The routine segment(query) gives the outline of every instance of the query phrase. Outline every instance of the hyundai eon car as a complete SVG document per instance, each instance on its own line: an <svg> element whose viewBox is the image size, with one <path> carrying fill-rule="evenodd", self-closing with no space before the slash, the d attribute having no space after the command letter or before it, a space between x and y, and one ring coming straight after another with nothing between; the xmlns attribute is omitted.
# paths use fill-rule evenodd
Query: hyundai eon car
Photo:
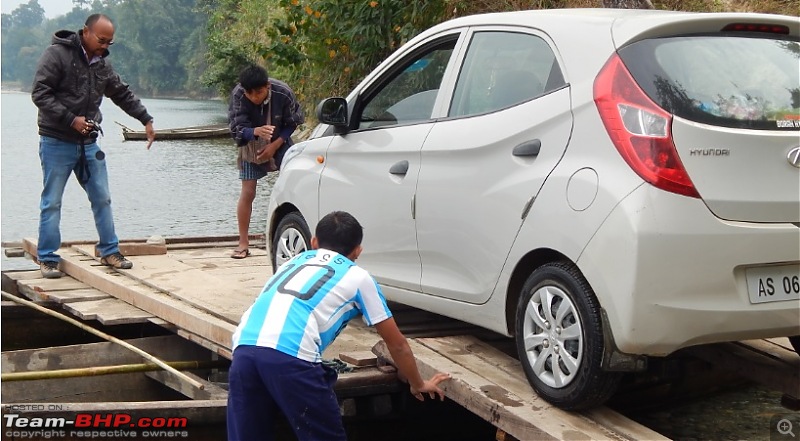
<svg viewBox="0 0 800 441"><path fill-rule="evenodd" d="M308 248L317 220L334 210L352 213L364 226L364 250L357 263L372 273L388 299L483 327L514 338L524 371L535 393L564 410L599 406L616 391L623 373L645 370L649 357L663 357L689 345L787 336L797 349L800 324L800 23L796 17L749 13L693 13L646 10L574 9L483 14L449 20L420 33L377 66L348 96L324 99L316 109L320 123L310 138L288 151L270 197L266 230L275 267Z"/></svg>

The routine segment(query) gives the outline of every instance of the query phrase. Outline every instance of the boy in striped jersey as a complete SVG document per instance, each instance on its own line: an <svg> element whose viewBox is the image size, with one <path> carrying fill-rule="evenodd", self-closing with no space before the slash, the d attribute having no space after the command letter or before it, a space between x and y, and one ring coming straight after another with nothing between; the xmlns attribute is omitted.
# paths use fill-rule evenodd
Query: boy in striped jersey
<svg viewBox="0 0 800 441"><path fill-rule="evenodd" d="M284 414L299 440L347 440L334 388L337 377L336 372L322 364L322 353L352 318L362 315L367 325L375 327L381 338L385 341L401 375L408 379L411 394L424 401L424 394L444 400L444 393L437 385L450 377L446 373L438 373L426 381L421 377L409 345L397 326L376 281L368 272L354 263L361 253L362 227L351 214L339 211L330 213L321 219L311 240L312 249L296 256L281 266L268 282L255 302L244 314L233 336L233 359L229 374L228 415L228 441L274 440L273 414L279 410Z"/></svg>

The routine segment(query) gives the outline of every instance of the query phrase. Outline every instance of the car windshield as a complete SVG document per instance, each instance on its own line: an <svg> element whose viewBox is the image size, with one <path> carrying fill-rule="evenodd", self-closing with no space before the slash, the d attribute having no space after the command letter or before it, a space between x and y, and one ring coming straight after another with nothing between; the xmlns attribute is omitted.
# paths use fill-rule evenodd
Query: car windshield
<svg viewBox="0 0 800 441"><path fill-rule="evenodd" d="M639 41L623 48L618 53L639 85L658 105L677 116L698 122L720 126L771 130L782 129L795 130L800 128L800 42L788 38L782 39L774 35L757 37L726 34L717 35L677 37Z"/></svg>

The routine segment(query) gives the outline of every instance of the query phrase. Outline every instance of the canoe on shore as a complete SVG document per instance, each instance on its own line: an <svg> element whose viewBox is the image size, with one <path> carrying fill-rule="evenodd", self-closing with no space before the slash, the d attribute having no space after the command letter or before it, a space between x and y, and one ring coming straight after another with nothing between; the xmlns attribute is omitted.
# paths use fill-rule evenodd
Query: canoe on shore
<svg viewBox="0 0 800 441"><path fill-rule="evenodd" d="M164 129L156 129L156 140L162 140L191 139L230 137L230 132L227 124L217 124L215 125L207 125L178 128ZM146 140L147 136L145 130L133 130L122 125L122 132L125 140Z"/></svg>

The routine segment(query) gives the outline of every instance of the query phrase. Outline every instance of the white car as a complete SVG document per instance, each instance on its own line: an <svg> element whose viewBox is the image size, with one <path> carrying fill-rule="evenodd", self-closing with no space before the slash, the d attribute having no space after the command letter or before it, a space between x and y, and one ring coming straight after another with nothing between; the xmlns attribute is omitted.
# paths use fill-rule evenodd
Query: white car
<svg viewBox="0 0 800 441"><path fill-rule="evenodd" d="M578 9L526 11L470 16L442 23L418 35L386 59L346 98L323 99L316 112L323 125L287 155L269 202L267 233L276 266L307 248L317 220L334 209L350 212L364 225L364 251L358 263L375 275L389 299L480 326L516 338L519 356L533 389L546 400L567 410L598 406L613 394L623 372L645 370L648 356L664 356L684 347L706 343L784 336L800 347L800 214L800 24L796 17L747 13L690 13L644 10Z"/></svg>

